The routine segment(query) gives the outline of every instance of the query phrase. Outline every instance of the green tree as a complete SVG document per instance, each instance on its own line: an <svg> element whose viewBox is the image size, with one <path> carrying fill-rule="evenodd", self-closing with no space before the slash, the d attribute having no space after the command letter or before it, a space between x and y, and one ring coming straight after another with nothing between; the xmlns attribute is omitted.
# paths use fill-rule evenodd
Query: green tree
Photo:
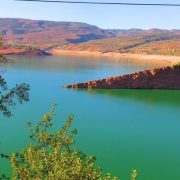
<svg viewBox="0 0 180 180"><path fill-rule="evenodd" d="M131 173L131 180L135 180L136 179L138 175L137 170L135 170L133 169Z"/></svg>
<svg viewBox="0 0 180 180"><path fill-rule="evenodd" d="M3 114L4 116L8 116L8 117L12 115L11 110L10 108L16 105L16 102L22 103L26 101L29 101L29 93L30 87L28 84L24 83L17 85L14 88L10 89L9 90L6 82L4 78L0 74L0 110ZM3 65L4 63L8 63L8 62L6 57L0 54L0 65ZM3 46L3 40L0 36L0 48L4 47Z"/></svg>
<svg viewBox="0 0 180 180"><path fill-rule="evenodd" d="M101 168L95 166L96 158L93 156L86 156L77 149L74 145L74 137L77 133L76 129L71 131L70 128L74 117L71 115L67 120L65 124L61 129L57 131L53 131L53 127L54 127L52 119L55 114L53 109L51 112L43 116L39 123L33 128L31 123L27 123L30 129L30 136L32 143L26 148L22 150L19 154L15 153L10 156L10 161L13 169L13 173L12 180L20 179L24 179L51 180L59 179L66 180L86 180L105 179L103 180L117 179L116 177L112 178L108 172L103 178Z"/></svg>
<svg viewBox="0 0 180 180"><path fill-rule="evenodd" d="M109 173L102 177L102 171L100 167L96 167L95 163L97 159L93 156L86 156L75 147L74 141L74 137L77 133L77 129L70 130L71 125L74 117L71 115L67 120L64 126L60 129L56 131L53 130L54 125L53 124L52 119L55 114L54 109L47 114L43 116L39 123L33 128L31 123L28 124L30 131L30 138L32 141L32 143L28 145L28 147L24 149L19 153L14 153L10 156L1 154L1 157L4 158L10 159L11 166L13 170L13 173L11 179L15 180L17 179L24 180L22 179L45 180L53 180L57 179L68 180L109 180L111 179L116 180L119 178L115 177L111 178L111 174ZM4 174L0 179L8 179Z"/></svg>

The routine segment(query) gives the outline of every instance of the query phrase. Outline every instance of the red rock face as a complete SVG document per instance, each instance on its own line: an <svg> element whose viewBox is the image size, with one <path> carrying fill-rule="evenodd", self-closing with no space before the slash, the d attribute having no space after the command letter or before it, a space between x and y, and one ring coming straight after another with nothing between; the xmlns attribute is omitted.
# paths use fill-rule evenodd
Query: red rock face
<svg viewBox="0 0 180 180"><path fill-rule="evenodd" d="M43 56L50 55L50 54L44 51L39 49L35 50L27 50L19 49L11 48L7 48L5 49L0 49L0 54L3 55L17 55L32 56Z"/></svg>
<svg viewBox="0 0 180 180"><path fill-rule="evenodd" d="M96 80L83 83L79 83L65 86L65 88L94 88L115 89L180 89L180 67L178 66L172 66L174 67L157 68L159 69L148 70L120 76L116 76L104 79Z"/></svg>

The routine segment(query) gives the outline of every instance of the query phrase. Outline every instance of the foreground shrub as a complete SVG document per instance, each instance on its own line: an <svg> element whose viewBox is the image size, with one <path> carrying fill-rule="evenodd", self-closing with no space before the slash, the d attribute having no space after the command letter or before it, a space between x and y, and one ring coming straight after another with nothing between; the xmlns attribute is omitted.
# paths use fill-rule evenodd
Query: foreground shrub
<svg viewBox="0 0 180 180"><path fill-rule="evenodd" d="M73 120L72 114L67 120L63 128L55 132L52 132L53 125L52 118L55 114L53 109L53 111L43 116L40 122L33 128L30 122L28 125L31 133L30 138L32 139L33 143L26 148L22 150L19 154L12 154L10 157L11 165L13 169L13 174L12 179L29 179L38 180L42 179L44 180L48 179L56 180L54 179L71 180L75 180L102 179L106 180L113 179L117 179L116 177L112 178L108 172L103 178L102 176L102 172L100 167L95 167L96 158L93 156L89 156L87 157L83 154L74 146L74 142L73 137L77 134L77 130L69 131L70 127Z"/></svg>
<svg viewBox="0 0 180 180"><path fill-rule="evenodd" d="M55 114L54 107L53 110L47 114L43 116L39 123L33 128L31 123L28 124L30 131L30 139L32 140L32 144L30 144L19 153L14 153L9 156L7 155L1 154L1 157L4 158L11 160L10 161L13 172L11 178L6 177L6 175L1 175L0 180L11 180L9 179L18 180L16 179L24 180L28 179L33 180L71 180L117 180L119 179L116 177L112 177L110 173L106 173L104 177L101 168L95 165L96 159L94 156L86 156L75 147L74 146L74 137L77 133L76 129L71 131L70 128L74 117L71 115L67 120L64 126L59 130L53 132L53 124L52 119ZM131 180L135 180L137 176L137 170L132 170L131 176Z"/></svg>

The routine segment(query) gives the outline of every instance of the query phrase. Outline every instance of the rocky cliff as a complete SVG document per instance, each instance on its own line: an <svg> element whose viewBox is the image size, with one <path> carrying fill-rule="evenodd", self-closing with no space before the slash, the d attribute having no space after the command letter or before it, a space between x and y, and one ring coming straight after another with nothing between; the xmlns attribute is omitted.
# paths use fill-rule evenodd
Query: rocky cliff
<svg viewBox="0 0 180 180"><path fill-rule="evenodd" d="M109 77L109 78L91 81L83 83L79 83L65 86L65 88L90 88L119 89L180 89L180 65L175 65L171 67L170 66L162 68L159 68L151 70L147 70L134 73L120 76Z"/></svg>
<svg viewBox="0 0 180 180"><path fill-rule="evenodd" d="M45 52L46 51L40 49L30 50L21 49L11 48L3 48L5 49L0 49L0 54L3 55L16 55L31 56L46 56L50 55L49 53Z"/></svg>

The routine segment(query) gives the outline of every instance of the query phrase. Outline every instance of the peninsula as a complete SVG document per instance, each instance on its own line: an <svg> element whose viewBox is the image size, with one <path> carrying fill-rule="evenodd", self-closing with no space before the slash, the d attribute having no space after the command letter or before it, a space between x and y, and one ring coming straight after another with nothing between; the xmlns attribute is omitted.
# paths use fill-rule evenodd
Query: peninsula
<svg viewBox="0 0 180 180"><path fill-rule="evenodd" d="M158 68L151 70L147 70L134 73L125 75L116 76L98 80L89 81L89 82L73 84L64 86L66 88L88 88L109 89L180 89L180 64L177 64L177 65L165 67L163 68Z"/></svg>
<svg viewBox="0 0 180 180"><path fill-rule="evenodd" d="M3 55L15 55L30 56L44 56L51 55L51 54L45 51L40 49L28 48L27 47L21 48L9 47L4 48L0 49L0 54Z"/></svg>

